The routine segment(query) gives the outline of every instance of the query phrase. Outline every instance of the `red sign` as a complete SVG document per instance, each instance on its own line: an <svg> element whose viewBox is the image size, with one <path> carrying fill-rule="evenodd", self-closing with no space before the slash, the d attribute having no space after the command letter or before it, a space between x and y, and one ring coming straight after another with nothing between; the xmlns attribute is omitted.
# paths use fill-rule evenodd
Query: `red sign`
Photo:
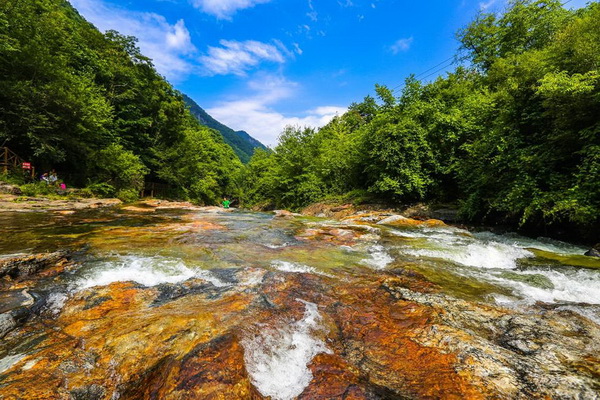
<svg viewBox="0 0 600 400"><path fill-rule="evenodd" d="M31 163L27 162L23 162L22 165L22 169L30 170L31 168Z"/></svg>

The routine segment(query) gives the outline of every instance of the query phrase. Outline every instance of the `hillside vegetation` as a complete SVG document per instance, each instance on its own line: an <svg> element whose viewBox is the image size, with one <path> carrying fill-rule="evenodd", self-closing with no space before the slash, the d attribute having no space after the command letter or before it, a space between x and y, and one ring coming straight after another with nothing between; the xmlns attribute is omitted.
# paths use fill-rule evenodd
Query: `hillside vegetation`
<svg viewBox="0 0 600 400"><path fill-rule="evenodd" d="M243 163L248 163L256 148L266 150L266 147L260 142L252 137L246 131L235 131L232 129L216 120L197 104L194 100L183 94L183 98L186 104L189 108L193 116L196 117L201 124L216 130L221 133L225 142L232 147L233 150Z"/></svg>
<svg viewBox="0 0 600 400"><path fill-rule="evenodd" d="M464 65L430 83L423 83L409 76L399 96L384 86L376 86L377 99L368 96L361 102L350 105L348 112L319 130L288 127L272 153L258 151L249 163L244 181L246 203L266 206L298 208L332 196L371 197L393 203L428 202L454 202L460 205L463 216L473 221L500 222L537 230L573 228L591 238L598 239L600 219L600 4L594 3L576 11L565 10L559 1L512 0L503 15L482 13L458 34L461 45L458 57Z"/></svg>
<svg viewBox="0 0 600 400"><path fill-rule="evenodd" d="M218 132L201 125L188 111L182 97L154 68L150 59L141 54L134 37L126 37L113 30L103 34L85 20L65 0L20 0L0 2L0 142L35 165L40 172L54 167L69 184L88 185L104 195L116 195L125 199L135 199L145 180L167 183L172 186L172 195L212 204L222 195L236 193L233 177L242 165Z"/></svg>

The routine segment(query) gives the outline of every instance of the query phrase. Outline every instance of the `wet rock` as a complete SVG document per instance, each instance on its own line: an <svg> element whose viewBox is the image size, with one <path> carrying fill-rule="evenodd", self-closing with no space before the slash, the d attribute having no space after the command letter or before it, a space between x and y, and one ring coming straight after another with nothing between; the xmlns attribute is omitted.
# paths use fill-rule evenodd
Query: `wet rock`
<svg viewBox="0 0 600 400"><path fill-rule="evenodd" d="M378 224L383 224L381 225L390 224L396 224L399 222L397 221L402 221L403 223L409 219L401 215L392 215L394 216L390 216L379 221Z"/></svg>
<svg viewBox="0 0 600 400"><path fill-rule="evenodd" d="M96 384L92 384L87 386L71 390L70 395L71 400L102 400L104 397L106 392L105 388Z"/></svg>
<svg viewBox="0 0 600 400"><path fill-rule="evenodd" d="M541 349L541 345L537 343L538 337L542 337L548 333L543 331L540 325L536 323L532 323L531 319L527 319L519 316L511 316L505 319L507 319L505 331L500 335L499 342L502 345L512 350L524 355L530 355Z"/></svg>
<svg viewBox="0 0 600 400"><path fill-rule="evenodd" d="M51 253L43 253L39 254L13 257L0 260L0 278L6 276L13 279L26 278L47 269L53 269L48 273L60 273L64 268L70 262L68 258L69 254L65 251L59 251Z"/></svg>
<svg viewBox="0 0 600 400"><path fill-rule="evenodd" d="M418 226L434 227L447 226L444 222L440 220L434 219L419 220L405 217L400 215L395 215L384 219L378 222L378 224L393 226L398 227L420 227Z"/></svg>
<svg viewBox="0 0 600 400"><path fill-rule="evenodd" d="M28 329L27 324L6 337L15 341L17 332L42 338L26 350L37 362L25 357L7 371L1 394L7 398L154 399L264 399L248 375L243 338L248 336L259 341L258 360L289 360L282 349L293 352L303 345L291 340L302 336L327 348L307 358L288 358L291 363L300 359L313 376L297 398L301 399L596 399L600 374L600 326L573 313L534 306L520 311L454 298L416 272L397 268L390 271L344 273L337 278L308 273L265 272L249 286L243 283L250 273L247 269L216 271L215 276L232 284L220 289L195 278L181 283L150 287L121 282L72 294L60 315ZM298 321L303 320L314 328L298 333ZM313 315L308 315L305 301L313 303ZM291 339L283 345L276 345L288 335Z"/></svg>
<svg viewBox="0 0 600 400"><path fill-rule="evenodd" d="M598 257L600 257L600 242L593 247L591 248L586 252L584 254L585 256Z"/></svg>
<svg viewBox="0 0 600 400"><path fill-rule="evenodd" d="M202 280L193 280L180 284L162 284L157 286L156 288L159 292L159 294L153 302L151 306L156 307L179 298L192 294L197 294L201 293L213 299L219 296L229 288L225 287L217 287L212 284Z"/></svg>
<svg viewBox="0 0 600 400"><path fill-rule="evenodd" d="M2 313L0 315L0 339L18 327L24 324L30 316L40 311L46 302L46 298L40 294L34 293L30 293L26 290L21 291L16 291L4 292L0 297L4 303L0 305Z"/></svg>
<svg viewBox="0 0 600 400"><path fill-rule="evenodd" d="M301 216L301 214L295 213L293 213L287 210L273 210L274 215L275 213L274 218L291 218L297 216Z"/></svg>
<svg viewBox="0 0 600 400"><path fill-rule="evenodd" d="M125 206L121 208L122 210L135 212L146 213L152 213L156 211L156 208L146 207L135 206L131 205L132 206Z"/></svg>
<svg viewBox="0 0 600 400"><path fill-rule="evenodd" d="M509 271L503 271L500 275L504 278L512 280L526 283L532 286L544 289L554 289L555 287L550 279L544 275L540 274L520 274L515 272Z"/></svg>
<svg viewBox="0 0 600 400"><path fill-rule="evenodd" d="M4 314L0 314L0 339L2 338L8 333L16 328L18 324L14 317L13 317L11 313L2 313Z"/></svg>

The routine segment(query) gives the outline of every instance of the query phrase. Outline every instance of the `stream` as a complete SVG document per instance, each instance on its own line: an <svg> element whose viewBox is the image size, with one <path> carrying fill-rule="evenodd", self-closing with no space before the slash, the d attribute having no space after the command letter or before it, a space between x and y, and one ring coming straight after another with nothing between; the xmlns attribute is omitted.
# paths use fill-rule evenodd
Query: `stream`
<svg viewBox="0 0 600 400"><path fill-rule="evenodd" d="M0 278L0 325L13 323L0 341L0 399L271 399L275 400L308 399L600 399L600 259L582 256L586 248L545 238L532 239L517 235L467 230L434 221L416 221L374 212L352 215L340 220L295 215L251 212L204 207L178 207L158 204L68 212L0 212L0 261L11 262L30 255L63 252L55 263L33 273Z"/></svg>

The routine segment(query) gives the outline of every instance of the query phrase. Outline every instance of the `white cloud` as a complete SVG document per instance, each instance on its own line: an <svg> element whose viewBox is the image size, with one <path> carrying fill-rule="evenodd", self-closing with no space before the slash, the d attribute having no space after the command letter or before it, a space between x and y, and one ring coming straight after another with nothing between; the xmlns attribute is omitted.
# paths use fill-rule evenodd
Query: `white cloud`
<svg viewBox="0 0 600 400"><path fill-rule="evenodd" d="M297 43L293 43L294 48L294 52L299 55L302 55L303 51L299 46L299 44Z"/></svg>
<svg viewBox="0 0 600 400"><path fill-rule="evenodd" d="M328 106L322 106L301 112L294 116L287 116L275 110L274 105L279 101L290 98L296 95L297 84L280 77L267 76L249 82L248 86L254 93L246 98L224 101L206 110L210 115L226 125L236 130L245 130L266 145L273 146L277 143L277 138L286 126L298 126L321 127L330 121L334 117L347 111L346 107Z"/></svg>
<svg viewBox="0 0 600 400"><path fill-rule="evenodd" d="M480 1L479 6L482 11L485 11L494 5L499 0L490 0L486 2L481 2Z"/></svg>
<svg viewBox="0 0 600 400"><path fill-rule="evenodd" d="M125 35L136 36L139 40L138 45L144 55L152 59L157 71L171 80L178 81L194 71L195 67L194 62L188 57L197 51L191 40L190 35L182 19L172 25L160 14L130 11L105 3L101 0L71 0L71 4L89 21L102 31L115 30Z"/></svg>
<svg viewBox="0 0 600 400"><path fill-rule="evenodd" d="M271 0L192 0L192 4L204 12L215 16L220 19L231 20L232 15L236 13L239 10L254 7L255 5L269 2Z"/></svg>
<svg viewBox="0 0 600 400"><path fill-rule="evenodd" d="M413 37L408 37L410 38L405 38L397 40L391 47L390 45L390 51L394 54L398 54L399 52L403 52L409 50L413 41Z"/></svg>
<svg viewBox="0 0 600 400"><path fill-rule="evenodd" d="M172 31L167 33L166 38L168 46L175 49L191 50L191 40L189 32L186 27L183 20L179 20L173 27Z"/></svg>
<svg viewBox="0 0 600 400"><path fill-rule="evenodd" d="M207 55L200 57L200 61L204 68L204 74L209 76L234 74L240 76L245 75L247 71L256 66L263 61L268 61L276 63L281 63L285 62L285 58L278 47L284 46L279 43L275 45L251 40L242 42L229 40L220 40L221 47L209 47Z"/></svg>

